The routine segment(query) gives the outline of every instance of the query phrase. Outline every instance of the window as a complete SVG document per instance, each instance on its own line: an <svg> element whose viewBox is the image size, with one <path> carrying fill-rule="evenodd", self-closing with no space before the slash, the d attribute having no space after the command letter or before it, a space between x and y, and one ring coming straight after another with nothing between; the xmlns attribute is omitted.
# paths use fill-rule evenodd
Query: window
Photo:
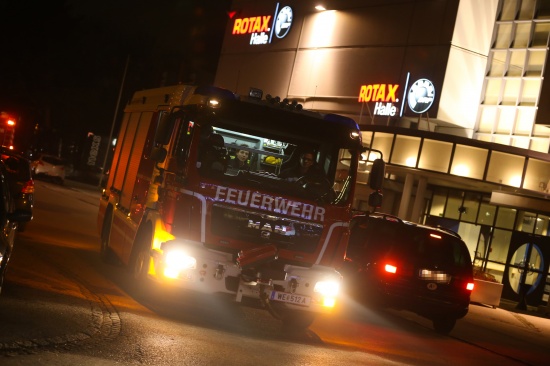
<svg viewBox="0 0 550 366"><path fill-rule="evenodd" d="M447 142L427 139L424 139L422 149L418 166L420 169L424 169L446 173L448 171L452 149L452 144Z"/></svg>
<svg viewBox="0 0 550 366"><path fill-rule="evenodd" d="M478 179L483 179L487 156L487 150L469 146L457 144L455 148L455 153L451 168L451 174L466 177Z"/></svg>
<svg viewBox="0 0 550 366"><path fill-rule="evenodd" d="M512 41L512 37L513 23L503 23L501 24L497 24L497 34L495 43L494 48L501 49L506 49L510 47Z"/></svg>
<svg viewBox="0 0 550 366"><path fill-rule="evenodd" d="M516 25L516 29L515 38L513 44L513 48L527 48L529 45L529 41L531 29L531 22L527 22L529 23L520 23Z"/></svg>
<svg viewBox="0 0 550 366"><path fill-rule="evenodd" d="M525 76L534 77L541 77L544 64L545 64L546 55L546 51L542 50L540 51L529 51L527 64L526 69Z"/></svg>
<svg viewBox="0 0 550 366"><path fill-rule="evenodd" d="M498 77L502 77L504 75L507 55L507 51L492 51L491 54L490 68L488 74L488 76Z"/></svg>
<svg viewBox="0 0 550 366"><path fill-rule="evenodd" d="M490 160L486 180L491 182L503 184L516 187L520 187L523 170L525 159L525 157L501 152L493 151Z"/></svg>
<svg viewBox="0 0 550 366"><path fill-rule="evenodd" d="M546 48L548 44L548 36L550 32L550 23L535 23L533 37L531 44L531 47L536 48Z"/></svg>
<svg viewBox="0 0 550 366"><path fill-rule="evenodd" d="M495 225L496 227L508 229L513 229L517 210L515 209L503 207L499 207L498 210L497 217Z"/></svg>

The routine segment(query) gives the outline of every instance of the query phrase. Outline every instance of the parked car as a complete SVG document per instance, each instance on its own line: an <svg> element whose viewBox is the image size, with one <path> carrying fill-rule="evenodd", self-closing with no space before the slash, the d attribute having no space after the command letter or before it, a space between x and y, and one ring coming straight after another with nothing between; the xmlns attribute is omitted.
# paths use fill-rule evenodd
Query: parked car
<svg viewBox="0 0 550 366"><path fill-rule="evenodd" d="M382 214L363 214L353 218L350 228L350 239L345 262L342 271L347 292L361 303L369 306L394 308L411 311L432 321L434 328L438 333L447 334L454 328L456 320L465 316L469 310L470 296L474 284L471 258L466 245L457 234L449 230L408 222L393 216Z"/></svg>
<svg viewBox="0 0 550 366"><path fill-rule="evenodd" d="M9 175L4 163L0 161L0 293L10 257L13 251L15 236L15 230L18 222L25 222L30 220L31 214L27 211L19 211L15 210L15 206L10 194L9 181Z"/></svg>
<svg viewBox="0 0 550 366"><path fill-rule="evenodd" d="M33 161L32 166L32 172L35 177L41 177L48 178L60 184L63 184L65 179L65 161L58 157L53 155L43 154L37 160Z"/></svg>
<svg viewBox="0 0 550 366"><path fill-rule="evenodd" d="M11 196L15 204L15 210L20 211L26 211L30 213L32 219L32 215L34 200L34 182L32 178L30 161L12 150L4 149L0 149L0 160L4 163L8 176ZM23 231L26 226L26 222L21 222L18 226L18 231Z"/></svg>

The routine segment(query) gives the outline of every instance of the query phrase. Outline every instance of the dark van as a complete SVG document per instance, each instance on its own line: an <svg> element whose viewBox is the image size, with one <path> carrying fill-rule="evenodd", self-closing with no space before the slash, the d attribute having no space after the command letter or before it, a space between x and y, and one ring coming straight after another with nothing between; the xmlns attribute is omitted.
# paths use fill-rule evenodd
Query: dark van
<svg viewBox="0 0 550 366"><path fill-rule="evenodd" d="M431 320L436 331L442 334L447 334L452 330L457 320L465 316L469 310L470 295L473 289L473 273L471 259L468 249L457 233L444 229L407 222L394 216L384 214L356 215L352 221L350 238L346 259L342 272L348 293L363 304L379 307L388 307L411 311Z"/></svg>

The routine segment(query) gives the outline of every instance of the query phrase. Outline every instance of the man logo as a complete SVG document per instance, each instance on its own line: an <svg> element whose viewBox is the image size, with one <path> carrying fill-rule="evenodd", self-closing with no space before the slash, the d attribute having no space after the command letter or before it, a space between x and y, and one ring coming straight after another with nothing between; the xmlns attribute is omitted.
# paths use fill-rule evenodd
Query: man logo
<svg viewBox="0 0 550 366"><path fill-rule="evenodd" d="M275 22L275 34L277 38L284 38L288 33L291 27L293 19L293 12L291 6L286 6L281 9L277 15Z"/></svg>
<svg viewBox="0 0 550 366"><path fill-rule="evenodd" d="M434 101L435 97L435 88L431 81L424 79L419 79L410 87L407 99L408 100L408 104L412 111L419 114L426 112L432 105Z"/></svg>

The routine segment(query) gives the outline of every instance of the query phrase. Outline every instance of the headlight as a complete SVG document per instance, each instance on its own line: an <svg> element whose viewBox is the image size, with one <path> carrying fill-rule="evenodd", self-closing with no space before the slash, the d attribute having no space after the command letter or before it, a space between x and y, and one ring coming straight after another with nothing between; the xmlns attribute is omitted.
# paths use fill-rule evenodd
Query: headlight
<svg viewBox="0 0 550 366"><path fill-rule="evenodd" d="M185 270L192 269L196 269L196 259L193 257L187 254L182 250L176 249L165 251L165 261L164 276L171 278L177 278L180 272Z"/></svg>
<svg viewBox="0 0 550 366"><path fill-rule="evenodd" d="M336 296L338 295L340 284L338 281L320 281L316 283L313 291L319 293L322 297L321 302L324 307L333 308L336 302Z"/></svg>
<svg viewBox="0 0 550 366"><path fill-rule="evenodd" d="M317 282L314 288L314 292L317 292L324 296L329 296L333 297L337 296L340 287L340 283L336 281L321 281Z"/></svg>

